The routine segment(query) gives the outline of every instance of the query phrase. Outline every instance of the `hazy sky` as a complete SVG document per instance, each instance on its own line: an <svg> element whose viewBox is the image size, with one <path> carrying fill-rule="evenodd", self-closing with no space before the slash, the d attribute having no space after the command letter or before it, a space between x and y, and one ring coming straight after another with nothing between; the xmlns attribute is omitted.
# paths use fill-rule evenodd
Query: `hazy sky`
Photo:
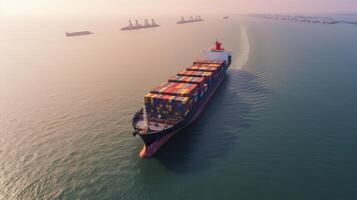
<svg viewBox="0 0 357 200"><path fill-rule="evenodd" d="M48 15L56 14L60 15L87 14L99 15L108 14L185 14L228 13L266 12L299 13L312 13L317 12L321 13L330 12L357 12L357 0L0 0L0 12L3 14L29 14Z"/></svg>

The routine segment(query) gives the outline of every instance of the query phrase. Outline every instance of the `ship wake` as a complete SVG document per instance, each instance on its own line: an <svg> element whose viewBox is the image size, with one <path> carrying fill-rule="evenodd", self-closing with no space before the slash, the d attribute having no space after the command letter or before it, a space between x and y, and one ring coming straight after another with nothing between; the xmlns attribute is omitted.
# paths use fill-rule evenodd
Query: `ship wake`
<svg viewBox="0 0 357 200"><path fill-rule="evenodd" d="M233 62L232 68L235 69L241 69L248 63L250 54L250 46L248 34L246 29L245 25L241 25L240 28L240 37L239 41L240 47L238 53L234 57L238 58L234 64Z"/></svg>

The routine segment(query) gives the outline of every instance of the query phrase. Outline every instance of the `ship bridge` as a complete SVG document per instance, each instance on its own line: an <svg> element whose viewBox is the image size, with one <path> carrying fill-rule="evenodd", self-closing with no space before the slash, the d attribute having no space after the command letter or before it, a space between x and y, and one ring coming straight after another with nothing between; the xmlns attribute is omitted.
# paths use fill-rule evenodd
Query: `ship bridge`
<svg viewBox="0 0 357 200"><path fill-rule="evenodd" d="M229 63L229 61L230 53L225 51L223 47L222 49L222 43L217 41L216 40L215 46L211 48L207 51L203 51L203 53L204 59L211 60L222 60L227 62L225 63Z"/></svg>

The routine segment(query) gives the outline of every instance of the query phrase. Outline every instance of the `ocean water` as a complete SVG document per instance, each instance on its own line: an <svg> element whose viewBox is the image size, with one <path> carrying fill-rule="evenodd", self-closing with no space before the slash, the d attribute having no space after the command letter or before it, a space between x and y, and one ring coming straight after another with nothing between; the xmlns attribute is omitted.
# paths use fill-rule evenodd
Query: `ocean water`
<svg viewBox="0 0 357 200"><path fill-rule="evenodd" d="M157 22L163 26L155 29L126 32L119 31L120 27L126 25L126 17L80 18L0 18L0 163L0 199L275 199L355 199L357 192L357 89L357 27L350 24L327 25L296 23L258 19L236 15L222 21L221 16L207 16L205 22L182 25L175 25L176 18L171 16L156 16ZM153 159L142 160L137 156L143 144L139 137L132 137L131 116L142 106L144 94L154 86L161 83L189 64L200 55L200 51L212 45L216 38L222 41L224 47L232 52L233 62L220 90L212 100L200 120L170 140ZM64 31L90 30L96 34L78 37L64 37ZM356 16L347 16L350 21Z"/></svg>

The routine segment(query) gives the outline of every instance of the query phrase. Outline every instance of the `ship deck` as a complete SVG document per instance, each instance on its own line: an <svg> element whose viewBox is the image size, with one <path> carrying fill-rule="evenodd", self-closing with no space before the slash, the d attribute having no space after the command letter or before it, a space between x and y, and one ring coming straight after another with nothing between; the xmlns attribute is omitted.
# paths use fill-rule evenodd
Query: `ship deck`
<svg viewBox="0 0 357 200"><path fill-rule="evenodd" d="M149 124L149 130L157 132L157 131L161 131L166 129L172 126L166 123L156 122L150 121L148 122ZM135 125L137 129L143 130L145 129L144 122L143 120L138 120Z"/></svg>

